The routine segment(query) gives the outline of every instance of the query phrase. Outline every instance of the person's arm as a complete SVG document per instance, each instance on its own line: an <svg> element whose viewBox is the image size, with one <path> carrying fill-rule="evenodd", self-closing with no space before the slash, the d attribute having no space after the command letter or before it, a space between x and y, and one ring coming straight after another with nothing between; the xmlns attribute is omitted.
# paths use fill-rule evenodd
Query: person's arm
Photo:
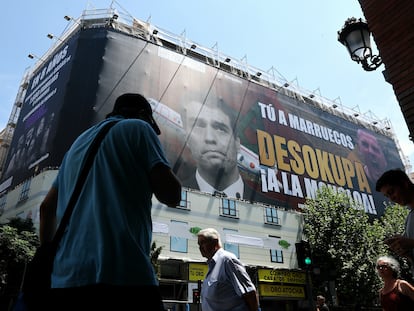
<svg viewBox="0 0 414 311"><path fill-rule="evenodd" d="M389 247L391 249L400 256L405 257L411 260L412 260L411 255L412 251L414 247L414 239L413 239L399 235L396 235L396 236L386 239L385 242Z"/></svg>
<svg viewBox="0 0 414 311"><path fill-rule="evenodd" d="M44 199L40 205L40 224L39 229L40 243L41 245L52 240L55 233L57 220L56 219L56 210L57 206L58 190L52 186Z"/></svg>
<svg viewBox="0 0 414 311"><path fill-rule="evenodd" d="M233 258L235 255L231 255L225 262L225 266L223 268L227 276L228 281L232 284L236 292L240 292L242 298L245 302L247 306L249 311L257 311L259 307L259 304L256 289L251 279L244 266L237 258Z"/></svg>
<svg viewBox="0 0 414 311"><path fill-rule="evenodd" d="M399 289L402 294L409 297L410 299L414 301L414 286L407 282L408 281L403 280L399 280Z"/></svg>
<svg viewBox="0 0 414 311"><path fill-rule="evenodd" d="M242 295L243 298L247 305L249 310L252 311L257 311L259 306L258 305L258 301L256 293L256 291L251 291Z"/></svg>
<svg viewBox="0 0 414 311"><path fill-rule="evenodd" d="M169 167L161 163L154 166L150 172L150 181L154 194L158 200L162 203L172 207L179 205L181 198L181 184L176 176Z"/></svg>

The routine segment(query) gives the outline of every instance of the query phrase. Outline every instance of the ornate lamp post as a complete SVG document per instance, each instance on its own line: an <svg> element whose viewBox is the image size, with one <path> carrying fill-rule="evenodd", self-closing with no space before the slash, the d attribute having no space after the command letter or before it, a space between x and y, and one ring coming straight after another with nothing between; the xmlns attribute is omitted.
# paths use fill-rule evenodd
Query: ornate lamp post
<svg viewBox="0 0 414 311"><path fill-rule="evenodd" d="M370 32L367 23L363 20L361 18L357 19L353 17L346 20L344 25L342 29L338 33L338 41L346 47L350 55L352 60L357 62L361 64L364 70L368 71L372 71L378 68L382 63L382 58L378 55L372 55L372 51L370 41Z"/></svg>

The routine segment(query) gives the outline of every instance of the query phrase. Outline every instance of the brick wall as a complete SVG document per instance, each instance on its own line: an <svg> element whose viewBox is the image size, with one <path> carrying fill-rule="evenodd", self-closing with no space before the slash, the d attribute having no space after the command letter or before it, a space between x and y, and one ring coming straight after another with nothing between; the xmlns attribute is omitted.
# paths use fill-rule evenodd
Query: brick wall
<svg viewBox="0 0 414 311"><path fill-rule="evenodd" d="M393 88L408 126L411 135L414 139L414 0L358 0L361 6L377 47L383 60L386 71L384 75ZM394 107L389 107L389 109L394 109Z"/></svg>

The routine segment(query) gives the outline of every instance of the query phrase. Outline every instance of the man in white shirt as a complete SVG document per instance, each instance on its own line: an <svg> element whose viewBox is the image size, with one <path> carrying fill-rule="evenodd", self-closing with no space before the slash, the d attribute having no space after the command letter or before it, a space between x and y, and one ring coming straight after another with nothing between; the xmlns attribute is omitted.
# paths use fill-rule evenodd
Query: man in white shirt
<svg viewBox="0 0 414 311"><path fill-rule="evenodd" d="M199 231L198 236L198 242L200 251L203 257L206 257L209 269L202 284L201 295L202 311L258 311L258 301L256 293L256 289L244 266L234 254L223 249L219 233L214 228L207 228Z"/></svg>

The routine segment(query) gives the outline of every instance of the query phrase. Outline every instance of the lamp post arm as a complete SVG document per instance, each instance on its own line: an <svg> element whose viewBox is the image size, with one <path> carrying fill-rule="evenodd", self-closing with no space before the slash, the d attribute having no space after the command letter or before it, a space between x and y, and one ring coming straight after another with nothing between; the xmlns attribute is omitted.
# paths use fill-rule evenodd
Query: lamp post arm
<svg viewBox="0 0 414 311"><path fill-rule="evenodd" d="M377 69L383 62L381 57L377 55L374 55L370 57L370 58L362 60L361 63L364 70L368 71L372 71Z"/></svg>

